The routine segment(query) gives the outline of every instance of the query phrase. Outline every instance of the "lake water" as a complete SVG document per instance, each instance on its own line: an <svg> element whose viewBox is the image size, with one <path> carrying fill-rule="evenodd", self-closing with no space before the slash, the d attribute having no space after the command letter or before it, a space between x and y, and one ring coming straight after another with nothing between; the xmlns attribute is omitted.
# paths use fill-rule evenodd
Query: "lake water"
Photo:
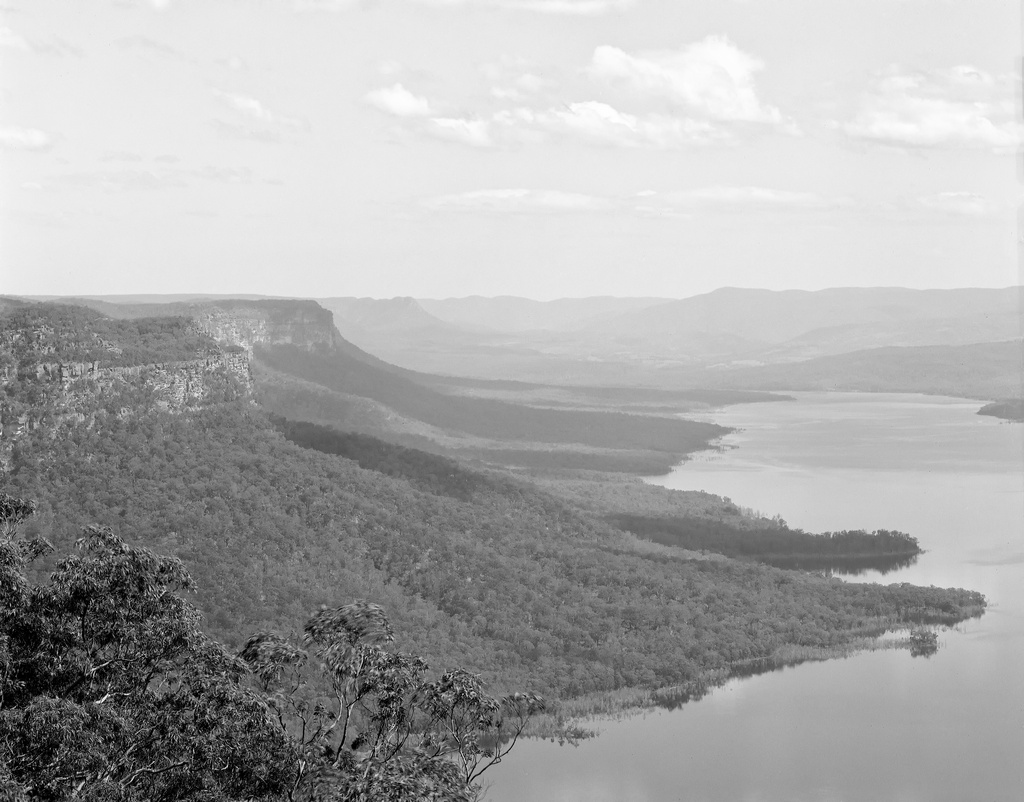
<svg viewBox="0 0 1024 802"><path fill-rule="evenodd" d="M907 582L973 588L986 594L991 606L982 618L939 633L940 650L932 657L912 657L908 651L875 651L733 681L683 708L594 723L602 734L575 747L540 741L521 742L506 763L491 772L488 802L804 802L1016 802L1024 799L1024 426L975 415L979 402L905 394L795 393L796 402L739 405L708 414L707 419L739 430L722 440L723 451L701 453L655 483L679 489L705 489L809 531L896 528L916 536L926 551L912 566L884 575L865 573L849 581Z"/></svg>

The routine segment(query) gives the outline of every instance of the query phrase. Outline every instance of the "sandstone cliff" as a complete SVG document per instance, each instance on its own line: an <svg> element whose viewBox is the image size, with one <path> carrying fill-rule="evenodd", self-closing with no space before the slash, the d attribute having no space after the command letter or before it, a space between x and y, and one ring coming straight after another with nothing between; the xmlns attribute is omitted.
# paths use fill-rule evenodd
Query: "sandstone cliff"
<svg viewBox="0 0 1024 802"><path fill-rule="evenodd" d="M12 449L23 436L34 431L52 437L67 436L74 426L92 426L101 415L131 416L155 409L178 414L201 405L252 395L252 346L259 344L292 344L309 350L334 348L337 338L330 313L313 302L222 302L190 306L177 315L115 320L82 307L38 303L0 310L0 472L9 468Z"/></svg>
<svg viewBox="0 0 1024 802"><path fill-rule="evenodd" d="M340 342L331 313L312 301L240 300L193 304L153 305L151 316L114 319L84 307L50 304L30 304L0 310L0 467L19 436L44 426L56 436L63 425L92 425L97 414L131 415L147 407L177 413L217 399L252 395L252 348L257 345L291 344L307 350L331 350Z"/></svg>
<svg viewBox="0 0 1024 802"><path fill-rule="evenodd" d="M334 326L332 313L313 301L291 300L263 300L259 301L223 301L192 306L188 313L200 330L221 343L237 345L251 352L255 344L291 344L309 350L330 350L336 347L339 336Z"/></svg>

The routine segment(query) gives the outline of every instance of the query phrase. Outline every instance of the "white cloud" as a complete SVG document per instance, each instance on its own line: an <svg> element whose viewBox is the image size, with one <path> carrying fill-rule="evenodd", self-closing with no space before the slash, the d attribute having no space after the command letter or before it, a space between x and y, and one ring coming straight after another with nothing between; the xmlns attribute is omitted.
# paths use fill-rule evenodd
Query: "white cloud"
<svg viewBox="0 0 1024 802"><path fill-rule="evenodd" d="M409 2L441 8L469 6L567 16L595 16L628 8L634 5L635 0L409 0ZM352 8L358 4L358 0L292 0L292 7L297 11L326 11L335 12Z"/></svg>
<svg viewBox="0 0 1024 802"><path fill-rule="evenodd" d="M28 40L12 29L6 26L0 25L0 48L6 48L48 56L59 56L72 55L80 57L83 55L81 50L59 37L50 36L48 41Z"/></svg>
<svg viewBox="0 0 1024 802"><path fill-rule="evenodd" d="M181 188L187 186L187 182L181 174L174 172L166 172L158 170L126 169L120 170L70 173L55 177L55 181L64 186L75 188L95 188L107 192L138 191L149 191Z"/></svg>
<svg viewBox="0 0 1024 802"><path fill-rule="evenodd" d="M221 135L229 138L274 144L282 142L282 136L279 131L265 127L256 127L249 125L215 119L210 121L211 126Z"/></svg>
<svg viewBox="0 0 1024 802"><path fill-rule="evenodd" d="M95 188L107 192L129 192L175 190L195 185L196 181L224 184L250 184L255 180L251 168L208 164L197 168L123 168L107 170L70 172L51 176L47 186L57 186L74 189Z"/></svg>
<svg viewBox="0 0 1024 802"><path fill-rule="evenodd" d="M678 118L662 114L635 115L622 112L606 103L595 101L570 103L562 109L550 109L532 116L538 127L559 135L573 135L592 142L621 147L644 147L669 148L687 145L702 145L732 140L731 134L704 121Z"/></svg>
<svg viewBox="0 0 1024 802"><path fill-rule="evenodd" d="M299 119L280 115L272 111L256 98L247 95L214 90L215 97L225 106L244 118L244 122L226 122L222 120L214 120L210 123L223 135L230 137L270 143L282 142L284 133L309 128L308 123Z"/></svg>
<svg viewBox="0 0 1024 802"><path fill-rule="evenodd" d="M170 59L179 59L183 58L181 53L167 44L140 34L136 34L116 39L115 44L122 49L131 50L142 53L146 53Z"/></svg>
<svg viewBox="0 0 1024 802"><path fill-rule="evenodd" d="M480 190L439 196L423 201L423 206L436 211L540 212L614 212L651 217L692 218L700 214L763 211L791 212L836 209L850 204L847 199L822 197L815 193L748 186L712 186L695 189L667 191L644 190L628 196L606 196L551 190L534 190L519 188Z"/></svg>
<svg viewBox="0 0 1024 802"><path fill-rule="evenodd" d="M401 74L405 69L401 62L394 60L384 60L377 65L377 69L380 74L384 76L393 76Z"/></svg>
<svg viewBox="0 0 1024 802"><path fill-rule="evenodd" d="M732 142L732 133L709 123L658 114L636 115L624 113L607 104L596 101L585 101L560 107L536 110L523 106L501 109L486 117L433 117L416 127L420 132L431 136L482 148L536 143L552 138L573 139L591 144L625 148L670 148Z"/></svg>
<svg viewBox="0 0 1024 802"><path fill-rule="evenodd" d="M994 75L971 66L961 65L951 69L926 72L909 72L894 66L877 80L872 90L863 97L858 116L841 127L849 136L903 147L984 149L999 153L1009 153L1024 144L1024 125L1017 119L1014 96L1020 91L1019 79L1011 74Z"/></svg>
<svg viewBox="0 0 1024 802"><path fill-rule="evenodd" d="M249 96L215 90L215 95L226 105L245 116L265 122L271 122L275 120L275 116L258 100Z"/></svg>
<svg viewBox="0 0 1024 802"><path fill-rule="evenodd" d="M4 47L28 51L33 50L28 41L7 26L0 26L0 47Z"/></svg>
<svg viewBox="0 0 1024 802"><path fill-rule="evenodd" d="M0 147L17 150L42 151L52 146L54 142L53 138L45 132L37 129L12 127L0 127Z"/></svg>
<svg viewBox="0 0 1024 802"><path fill-rule="evenodd" d="M611 46L597 47L583 75L598 81L588 89L589 99L557 101L574 91L545 68L506 58L480 67L491 89L485 105L441 116L425 98L415 95L399 83L367 93L364 100L386 113L406 119L409 130L477 147L518 146L557 138L610 147L668 149L697 146L737 144L752 127L764 126L794 134L800 131L775 107L762 103L755 92L754 77L764 64L740 50L725 37L710 37L677 50L630 54Z"/></svg>
<svg viewBox="0 0 1024 802"><path fill-rule="evenodd" d="M748 186L713 186L699 189L670 192L663 195L666 200L675 203L694 205L716 205L725 206L740 205L810 207L824 205L824 200L818 195L813 193Z"/></svg>
<svg viewBox="0 0 1024 802"><path fill-rule="evenodd" d="M440 196L424 201L424 205L433 210L512 212L582 212L607 210L614 206L608 198L584 194L551 190L531 190L523 188L481 190Z"/></svg>
<svg viewBox="0 0 1024 802"><path fill-rule="evenodd" d="M365 97L366 101L378 109L392 115L403 117L419 117L428 116L433 113L429 103L425 98L416 95L409 91L400 83L395 83L393 86L370 91Z"/></svg>
<svg viewBox="0 0 1024 802"><path fill-rule="evenodd" d="M634 4L634 0L416 0L416 2L436 6L477 6L498 8L516 11L534 12L553 15L584 16L594 16L628 8Z"/></svg>
<svg viewBox="0 0 1024 802"><path fill-rule="evenodd" d="M524 73L515 78L510 85L498 85L491 88L491 96L500 100L523 101L528 97L539 92L547 85L547 81L532 73ZM490 72L497 72L496 69Z"/></svg>
<svg viewBox="0 0 1024 802"><path fill-rule="evenodd" d="M242 58L236 55L232 55L225 58L217 59L216 63L228 70L235 71L246 70L246 63Z"/></svg>
<svg viewBox="0 0 1024 802"><path fill-rule="evenodd" d="M632 55L616 47L605 45L595 49L588 71L593 77L624 84L642 96L668 100L691 115L724 122L749 122L792 126L775 107L763 104L758 98L753 77L765 67L760 60L742 51L724 36L709 36L702 40L678 50L652 51Z"/></svg>
<svg viewBox="0 0 1024 802"><path fill-rule="evenodd" d="M144 159L140 154L127 151L106 151L99 157L99 161L104 162L142 162Z"/></svg>
<svg viewBox="0 0 1024 802"><path fill-rule="evenodd" d="M701 213L792 212L837 209L850 203L846 198L825 198L814 193L752 186L711 186L696 189L659 192L647 191L636 193L631 200L634 211L647 216L678 218L689 218Z"/></svg>
<svg viewBox="0 0 1024 802"><path fill-rule="evenodd" d="M927 209L948 214L970 217L985 217L994 213L996 209L995 204L985 196L974 193L961 191L949 191L917 198L917 203Z"/></svg>
<svg viewBox="0 0 1024 802"><path fill-rule="evenodd" d="M338 11L352 7L356 4L356 0L293 0L293 8L297 11Z"/></svg>
<svg viewBox="0 0 1024 802"><path fill-rule="evenodd" d="M490 132L490 126L487 120L455 118L432 118L426 130L430 134L436 137L476 147L489 147L494 144Z"/></svg>

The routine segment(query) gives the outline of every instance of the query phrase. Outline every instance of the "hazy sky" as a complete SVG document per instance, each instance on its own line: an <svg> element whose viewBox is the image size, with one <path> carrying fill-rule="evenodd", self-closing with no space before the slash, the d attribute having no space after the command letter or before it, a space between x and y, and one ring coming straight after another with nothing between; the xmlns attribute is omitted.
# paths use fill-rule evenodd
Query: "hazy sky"
<svg viewBox="0 0 1024 802"><path fill-rule="evenodd" d="M195 292L432 297L513 294L539 298L605 294L683 297L727 285L770 288L891 285L918 287L1003 286L1019 283L1017 209L1022 197L1016 154L1024 138L1020 109L1021 12L1017 0L165 0L1 0L0 33L0 292L27 294Z"/></svg>

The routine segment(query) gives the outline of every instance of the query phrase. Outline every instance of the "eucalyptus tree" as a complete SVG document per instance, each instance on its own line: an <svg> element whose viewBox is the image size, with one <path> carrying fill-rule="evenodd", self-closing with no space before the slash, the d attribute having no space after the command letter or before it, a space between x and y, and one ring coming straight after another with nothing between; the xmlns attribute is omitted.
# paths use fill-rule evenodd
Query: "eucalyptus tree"
<svg viewBox="0 0 1024 802"><path fill-rule="evenodd" d="M33 512L33 504L0 493L0 800L192 801L395 802L475 799L480 775L508 754L531 716L543 709L543 700L533 694L487 695L477 677L459 669L430 680L425 660L391 650L394 634L380 606L363 601L317 612L307 623L300 643L270 633L253 636L237 656L202 633L200 612L184 597L195 585L180 561L127 543L107 527L87 527L73 554L59 561L46 583L34 584L27 579L28 564L52 550L45 540L19 538L18 528Z"/></svg>

